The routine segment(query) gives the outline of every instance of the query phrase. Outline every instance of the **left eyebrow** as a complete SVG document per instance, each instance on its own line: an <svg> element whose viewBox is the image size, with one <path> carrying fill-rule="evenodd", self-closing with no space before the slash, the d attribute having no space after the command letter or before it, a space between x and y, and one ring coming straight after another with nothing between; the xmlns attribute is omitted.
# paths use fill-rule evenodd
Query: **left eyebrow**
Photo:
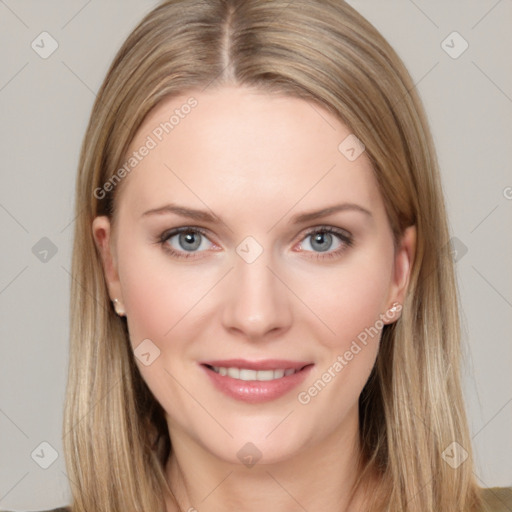
<svg viewBox="0 0 512 512"><path fill-rule="evenodd" d="M372 213L367 209L359 205L352 203L344 203L340 204L318 210L296 215L291 219L291 223L296 224L304 223L309 222L313 220L330 215L339 211L354 211L362 213L372 218Z"/></svg>

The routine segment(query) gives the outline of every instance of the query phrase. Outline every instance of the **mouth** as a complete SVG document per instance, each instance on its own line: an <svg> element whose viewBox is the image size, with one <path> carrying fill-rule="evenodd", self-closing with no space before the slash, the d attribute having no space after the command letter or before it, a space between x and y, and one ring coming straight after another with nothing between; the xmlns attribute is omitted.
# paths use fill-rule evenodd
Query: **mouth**
<svg viewBox="0 0 512 512"><path fill-rule="evenodd" d="M199 363L216 389L231 398L250 403L259 403L274 400L288 393L304 381L314 364L310 362L302 362L279 360L269 360L253 362L239 359L237 360L211 361Z"/></svg>

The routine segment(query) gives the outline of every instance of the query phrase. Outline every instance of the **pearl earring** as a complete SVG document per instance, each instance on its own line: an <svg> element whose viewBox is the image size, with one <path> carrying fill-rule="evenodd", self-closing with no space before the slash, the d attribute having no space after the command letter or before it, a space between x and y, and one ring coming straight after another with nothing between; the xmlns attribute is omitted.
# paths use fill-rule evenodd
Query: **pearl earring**
<svg viewBox="0 0 512 512"><path fill-rule="evenodd" d="M125 316L125 310L123 306L120 301L116 298L114 298L112 302L113 302L114 308L116 312L117 315L121 317L124 316Z"/></svg>
<svg viewBox="0 0 512 512"><path fill-rule="evenodd" d="M394 314L400 311L401 310L401 306L398 302L394 302L392 306L389 311Z"/></svg>

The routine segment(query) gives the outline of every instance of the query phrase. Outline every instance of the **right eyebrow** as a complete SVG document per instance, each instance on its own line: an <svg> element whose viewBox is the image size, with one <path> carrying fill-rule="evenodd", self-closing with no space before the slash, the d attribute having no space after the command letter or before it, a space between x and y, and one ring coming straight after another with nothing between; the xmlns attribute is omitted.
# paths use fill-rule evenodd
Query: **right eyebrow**
<svg viewBox="0 0 512 512"><path fill-rule="evenodd" d="M196 220L213 223L221 221L216 215L215 215L207 211L189 208L173 204L168 204L161 207L155 208L147 211L142 214L142 217L147 216L153 215L174 214L184 217Z"/></svg>

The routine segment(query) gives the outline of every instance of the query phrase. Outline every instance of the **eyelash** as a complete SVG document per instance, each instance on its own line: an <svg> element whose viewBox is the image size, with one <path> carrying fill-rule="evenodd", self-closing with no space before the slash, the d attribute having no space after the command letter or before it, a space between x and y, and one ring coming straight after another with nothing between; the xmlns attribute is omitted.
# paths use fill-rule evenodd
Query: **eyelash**
<svg viewBox="0 0 512 512"><path fill-rule="evenodd" d="M307 231L301 240L301 242L309 236L320 233L334 235L339 238L342 246L336 250L323 253L321 252L305 251L315 253L314 259L321 260L334 258L339 256L348 248L353 246L353 237L347 231L331 226L317 226ZM157 241L167 253L174 257L183 259L194 258L196 253L194 252L180 252L173 249L167 244L170 238L184 232L196 234L198 233L208 239L206 231L198 227L185 226L166 231L159 236Z"/></svg>

